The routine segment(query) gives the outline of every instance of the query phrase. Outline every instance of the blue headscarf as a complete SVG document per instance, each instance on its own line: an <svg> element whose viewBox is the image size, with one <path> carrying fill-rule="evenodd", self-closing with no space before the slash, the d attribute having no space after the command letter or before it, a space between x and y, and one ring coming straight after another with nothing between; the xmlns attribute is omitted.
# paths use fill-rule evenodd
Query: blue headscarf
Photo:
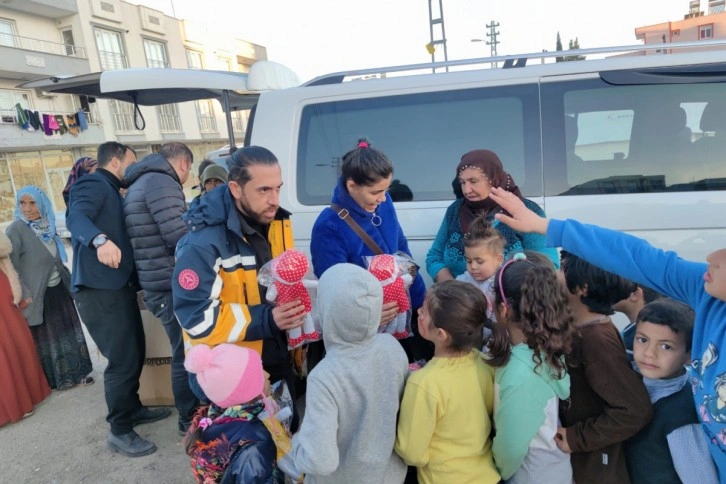
<svg viewBox="0 0 726 484"><path fill-rule="evenodd" d="M63 262L67 262L67 255L60 237L57 233L55 223L55 218L51 202L43 191L39 188L33 185L29 185L22 188L17 192L16 199L16 206L14 214L15 218L23 221L30 227L39 238L45 242L55 241L60 257ZM35 202L41 217L34 221L30 221L25 218L20 208L20 201L21 197L26 195L31 197Z"/></svg>

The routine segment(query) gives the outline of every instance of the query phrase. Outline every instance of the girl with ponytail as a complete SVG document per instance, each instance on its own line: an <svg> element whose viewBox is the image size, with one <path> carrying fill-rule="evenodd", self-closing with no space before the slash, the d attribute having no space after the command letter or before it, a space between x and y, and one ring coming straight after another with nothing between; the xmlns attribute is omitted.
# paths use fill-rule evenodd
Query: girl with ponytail
<svg viewBox="0 0 726 484"><path fill-rule="evenodd" d="M493 334L488 343L490 365L495 367L495 385L494 420L496 435L493 441L493 451L495 462L503 480L512 483L526 483L543 482L568 484L573 481L569 455L561 451L555 443L558 426L558 413L559 401L569 398L570 382L564 356L570 351L575 330L567 301L551 264L529 261L524 254L518 253L500 268L494 280L494 303L498 324L493 326Z"/></svg>

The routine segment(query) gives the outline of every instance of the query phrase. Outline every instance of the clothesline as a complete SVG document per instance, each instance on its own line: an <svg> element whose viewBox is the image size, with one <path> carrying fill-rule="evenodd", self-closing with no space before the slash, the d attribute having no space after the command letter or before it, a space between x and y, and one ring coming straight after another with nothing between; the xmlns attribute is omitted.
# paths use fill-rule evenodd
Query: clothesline
<svg viewBox="0 0 726 484"><path fill-rule="evenodd" d="M23 108L18 102L15 106L17 113L17 124L23 129L30 132L37 131L42 131L45 135L50 136L57 134L63 135L69 133L74 136L78 136L79 133L88 129L86 114L83 110L79 110L75 113L69 114L41 114L37 111L33 111Z"/></svg>

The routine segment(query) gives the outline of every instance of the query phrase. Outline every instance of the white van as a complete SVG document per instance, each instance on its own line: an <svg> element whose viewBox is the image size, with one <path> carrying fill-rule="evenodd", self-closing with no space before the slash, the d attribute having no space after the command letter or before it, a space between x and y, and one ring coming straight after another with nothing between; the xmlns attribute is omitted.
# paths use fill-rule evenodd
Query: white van
<svg viewBox="0 0 726 484"><path fill-rule="evenodd" d="M397 213L415 258L422 267L445 211L454 198L451 182L462 153L482 147L496 152L525 195L542 206L550 217L571 218L633 233L664 249L676 250L682 257L701 261L709 251L726 246L726 50L709 51L643 56L644 51L606 59L489 69L467 70L409 75L345 82L346 72L320 78L300 87L262 93L251 118L245 143L269 148L282 162L284 184L280 204L293 212L293 227L297 245L307 251L313 224L320 211L329 204L338 173L341 156L365 136L394 163L394 178L410 188L414 200L396 202ZM354 73L386 73L387 69L373 69Z"/></svg>

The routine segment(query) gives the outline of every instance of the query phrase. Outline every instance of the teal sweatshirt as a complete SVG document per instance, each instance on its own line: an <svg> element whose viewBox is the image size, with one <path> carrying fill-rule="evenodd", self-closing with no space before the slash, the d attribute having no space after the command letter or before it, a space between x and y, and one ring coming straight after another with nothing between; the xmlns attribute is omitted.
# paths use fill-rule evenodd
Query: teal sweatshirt
<svg viewBox="0 0 726 484"><path fill-rule="evenodd" d="M559 400L568 398L570 393L570 380L568 374L559 380L550 367L544 364L535 370L534 351L523 343L513 346L511 358L507 364L495 370L495 394L494 421L497 432L493 444L494 460L503 480L512 483L524 483L543 482L554 484L572 482L572 472L569 456L558 449L553 439L559 425L558 414Z"/></svg>

